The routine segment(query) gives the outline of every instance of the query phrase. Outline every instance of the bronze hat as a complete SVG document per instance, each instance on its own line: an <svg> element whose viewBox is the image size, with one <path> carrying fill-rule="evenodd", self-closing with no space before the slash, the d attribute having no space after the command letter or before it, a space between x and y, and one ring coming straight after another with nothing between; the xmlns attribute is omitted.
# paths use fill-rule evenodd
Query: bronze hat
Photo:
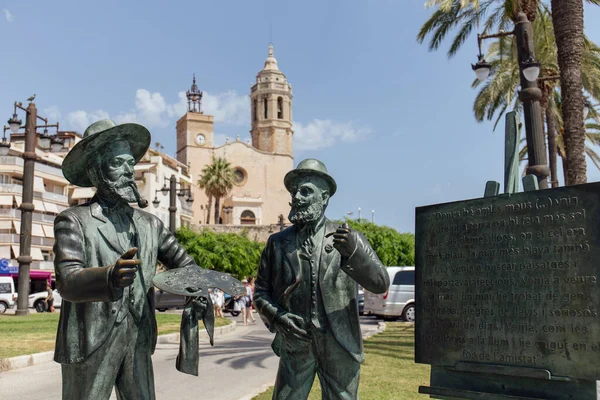
<svg viewBox="0 0 600 400"><path fill-rule="evenodd" d="M329 186L330 190L329 196L333 196L337 189L336 181L328 174L326 166L320 160L310 158L302 161L297 165L296 169L289 171L284 178L284 183L287 190L291 192L292 185L300 178L307 176L317 176L325 180Z"/></svg>
<svg viewBox="0 0 600 400"><path fill-rule="evenodd" d="M150 146L151 138L150 132L143 126L135 123L128 123L117 125L112 120L104 119L91 124L84 133L83 139L74 146L66 156L62 164L62 168L63 174L67 180L73 184L83 187L91 187L93 185L88 176L88 160L90 155L101 150L101 148L110 143L117 141L128 141L131 151L136 163L142 158Z"/></svg>

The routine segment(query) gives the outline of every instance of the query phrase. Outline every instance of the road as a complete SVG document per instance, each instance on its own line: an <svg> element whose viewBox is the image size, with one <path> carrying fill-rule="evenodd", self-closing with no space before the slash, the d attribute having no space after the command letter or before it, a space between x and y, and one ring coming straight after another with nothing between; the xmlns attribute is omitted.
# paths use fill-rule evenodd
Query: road
<svg viewBox="0 0 600 400"><path fill-rule="evenodd" d="M256 323L245 327L241 322L241 317L234 318L238 323L235 331L216 338L214 348L204 341L200 345L200 376L197 377L181 373L175 369L175 361L178 351L178 344L159 344L153 357L157 400L195 400L202 398L225 400L238 400L250 394L257 394L263 387L274 384L278 362L270 347L273 336L264 326L255 313ZM4 399L33 400L61 400L61 379L60 366L53 362L42 364L6 372L0 374L0 397ZM372 331L377 328L377 321L372 318L361 318L361 325L363 332ZM116 398L113 393L111 400Z"/></svg>

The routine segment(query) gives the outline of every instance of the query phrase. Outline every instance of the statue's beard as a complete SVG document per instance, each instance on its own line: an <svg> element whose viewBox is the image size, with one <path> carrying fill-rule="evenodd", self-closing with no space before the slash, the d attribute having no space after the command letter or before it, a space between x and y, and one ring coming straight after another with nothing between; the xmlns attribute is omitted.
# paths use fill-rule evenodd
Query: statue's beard
<svg viewBox="0 0 600 400"><path fill-rule="evenodd" d="M289 221L297 225L303 225L314 222L318 221L322 216L324 212L324 205L322 202L318 202L307 204L301 204L298 202L292 201L291 206L291 210L288 217Z"/></svg>
<svg viewBox="0 0 600 400"><path fill-rule="evenodd" d="M101 197L115 203L120 202L133 203L137 201L132 185L135 185L134 181L128 178L123 177L116 181L110 181L105 178L101 179L101 182L98 188L98 192Z"/></svg>

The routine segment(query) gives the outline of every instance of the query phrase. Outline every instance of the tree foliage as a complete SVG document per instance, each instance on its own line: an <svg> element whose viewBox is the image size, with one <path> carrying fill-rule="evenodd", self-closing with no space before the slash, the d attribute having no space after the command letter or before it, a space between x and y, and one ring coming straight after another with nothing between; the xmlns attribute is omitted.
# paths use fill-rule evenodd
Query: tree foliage
<svg viewBox="0 0 600 400"><path fill-rule="evenodd" d="M220 203L221 198L227 195L233 186L234 180L234 171L229 161L222 157L213 157L212 163L205 166L202 170L202 174L198 184L201 189L204 189L206 194L210 200L215 199L214 223L219 225ZM210 202L209 207L207 222L209 222L210 214Z"/></svg>
<svg viewBox="0 0 600 400"><path fill-rule="evenodd" d="M265 245L264 243L258 243L251 240L244 234L225 233L219 234L206 230L199 233L186 228L182 228L176 232L177 240L186 250L189 255L193 257L195 261L201 268L212 269L230 274L239 279L250 276L256 275L257 269L259 264L261 253Z"/></svg>
<svg viewBox="0 0 600 400"><path fill-rule="evenodd" d="M357 220L346 218L345 220L351 228L360 232L365 236L384 265L389 266L414 266L415 239L414 234L408 233L400 233L391 227L383 226L379 226L364 219Z"/></svg>

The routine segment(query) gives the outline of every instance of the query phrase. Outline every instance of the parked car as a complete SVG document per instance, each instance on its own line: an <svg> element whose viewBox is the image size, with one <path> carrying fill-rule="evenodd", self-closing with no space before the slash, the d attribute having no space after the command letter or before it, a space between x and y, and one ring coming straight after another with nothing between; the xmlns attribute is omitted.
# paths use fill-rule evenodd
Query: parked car
<svg viewBox="0 0 600 400"><path fill-rule="evenodd" d="M359 314L362 315L366 312L364 310L365 296L364 291L362 287L359 286L358 293L358 300Z"/></svg>
<svg viewBox="0 0 600 400"><path fill-rule="evenodd" d="M386 320L391 320L400 317L406 321L411 322L415 322L415 270L414 266L407 266L401 267L395 266L386 268L390 278L390 285L385 294L375 294L365 290L365 312L378 316Z"/></svg>
<svg viewBox="0 0 600 400"><path fill-rule="evenodd" d="M38 292L30 294L28 298L28 308L34 308L38 312L45 312L47 307L45 300L48 295L47 291L41 291L43 292ZM59 293L55 288L53 291L53 297L54 301L53 306L56 308L60 308L62 303L62 298Z"/></svg>
<svg viewBox="0 0 600 400"><path fill-rule="evenodd" d="M181 309L184 307L186 300L186 296L177 295L162 291L162 290L155 288L155 309L161 312L163 312L169 309Z"/></svg>
<svg viewBox="0 0 600 400"><path fill-rule="evenodd" d="M12 277L8 276L0 277L0 314L4 313L9 309L14 307L17 297L15 291L14 281Z"/></svg>

